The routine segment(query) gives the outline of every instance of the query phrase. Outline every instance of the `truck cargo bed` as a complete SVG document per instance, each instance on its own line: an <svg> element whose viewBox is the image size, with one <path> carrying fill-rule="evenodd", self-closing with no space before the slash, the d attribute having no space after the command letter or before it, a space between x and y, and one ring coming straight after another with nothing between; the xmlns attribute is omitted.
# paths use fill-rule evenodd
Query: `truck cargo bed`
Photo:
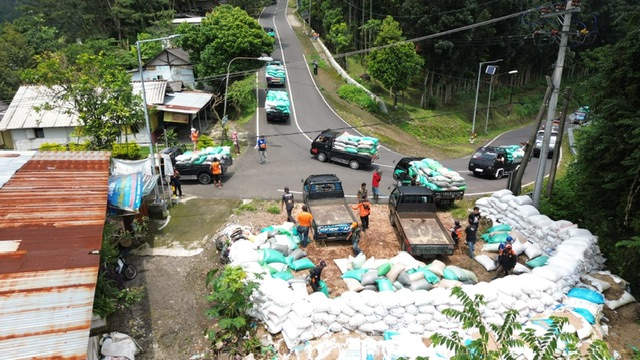
<svg viewBox="0 0 640 360"><path fill-rule="evenodd" d="M309 202L309 208L313 215L314 221L317 225L330 225L344 223L350 223L354 220L350 209L348 209L346 203L332 200L326 201L318 200Z"/></svg>
<svg viewBox="0 0 640 360"><path fill-rule="evenodd" d="M435 218L401 218L399 220L407 238L407 239L411 245L451 245L451 240L446 237Z"/></svg>

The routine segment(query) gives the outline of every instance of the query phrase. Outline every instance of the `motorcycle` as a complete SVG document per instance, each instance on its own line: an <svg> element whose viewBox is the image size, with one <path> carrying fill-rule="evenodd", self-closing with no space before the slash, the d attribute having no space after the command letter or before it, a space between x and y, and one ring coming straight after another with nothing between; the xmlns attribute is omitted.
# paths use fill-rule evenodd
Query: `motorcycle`
<svg viewBox="0 0 640 360"><path fill-rule="evenodd" d="M126 280L130 280L134 279L137 275L137 268L132 264L128 264L125 259L123 254L121 253L117 261L117 266L116 264L115 272L120 275Z"/></svg>

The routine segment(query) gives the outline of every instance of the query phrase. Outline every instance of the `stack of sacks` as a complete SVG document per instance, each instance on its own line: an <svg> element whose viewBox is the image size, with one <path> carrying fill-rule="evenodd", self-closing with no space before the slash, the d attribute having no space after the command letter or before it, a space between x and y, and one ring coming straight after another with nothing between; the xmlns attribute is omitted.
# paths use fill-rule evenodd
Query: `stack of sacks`
<svg viewBox="0 0 640 360"><path fill-rule="evenodd" d="M194 164L211 163L214 157L219 159L223 164L226 160L226 159L231 157L230 148L229 146L223 146L221 147L207 147L206 149L196 152L188 151L183 154L176 156L176 163L185 164Z"/></svg>
<svg viewBox="0 0 640 360"><path fill-rule="evenodd" d="M459 173L445 167L437 161L429 158L426 158L420 161L412 161L408 170L409 175L412 177L417 173L417 183L436 191L441 190L466 190L467 186L466 181Z"/></svg>
<svg viewBox="0 0 640 360"><path fill-rule="evenodd" d="M597 323L602 316L603 306L605 302L605 298L600 292L584 288L573 288L567 293L562 302L565 307L581 316L592 325Z"/></svg>
<svg viewBox="0 0 640 360"><path fill-rule="evenodd" d="M609 308L613 310L637 300L630 294L630 291L629 285L627 281L617 276L612 274L608 271L596 271L581 277L581 286L603 294L604 298L604 304Z"/></svg>
<svg viewBox="0 0 640 360"><path fill-rule="evenodd" d="M518 145L508 145L504 146L499 147L505 149L506 155L506 162L510 163L515 162L521 161L521 160L524 156L524 151L522 147Z"/></svg>
<svg viewBox="0 0 640 360"><path fill-rule="evenodd" d="M377 138L356 136L352 135L345 131L334 140L333 147L336 150L352 153L355 153L367 156L377 157L379 141Z"/></svg>

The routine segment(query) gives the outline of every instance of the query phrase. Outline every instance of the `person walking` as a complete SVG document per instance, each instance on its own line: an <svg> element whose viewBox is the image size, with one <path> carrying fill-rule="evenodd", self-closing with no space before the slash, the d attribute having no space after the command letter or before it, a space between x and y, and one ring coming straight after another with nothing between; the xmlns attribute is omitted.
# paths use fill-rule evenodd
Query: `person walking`
<svg viewBox="0 0 640 360"><path fill-rule="evenodd" d="M352 207L353 210L359 210L359 215L362 225L362 231L365 232L369 227L369 217L371 210L371 205L366 197L365 197L361 199L357 205L353 206Z"/></svg>
<svg viewBox="0 0 640 360"><path fill-rule="evenodd" d="M358 256L362 251L359 245L360 240L361 236L361 230L359 227L357 222L353 222L349 233L347 236L346 240L351 241L354 254L354 256Z"/></svg>
<svg viewBox="0 0 640 360"><path fill-rule="evenodd" d="M297 231L301 238L300 242L303 248L306 248L309 242L309 231L313 218L312 213L308 212L308 208L305 204L302 207L302 212L298 214L297 219L298 224Z"/></svg>
<svg viewBox="0 0 640 360"><path fill-rule="evenodd" d="M471 259L475 258L474 254L475 246L477 238L477 228L471 224L470 224L465 228L465 232L467 245L469 249L469 255Z"/></svg>
<svg viewBox="0 0 640 360"><path fill-rule="evenodd" d="M373 174L372 179L372 186L373 200L377 202L379 198L379 187L381 179L382 172L380 168L376 168Z"/></svg>
<svg viewBox="0 0 640 360"><path fill-rule="evenodd" d="M234 145L236 152L236 154L240 155L240 150L238 134L236 130L235 129L232 133L232 141Z"/></svg>
<svg viewBox="0 0 640 360"><path fill-rule="evenodd" d="M360 188L357 193L357 200L359 201L362 199L367 197L368 193L366 186L366 183L362 183Z"/></svg>
<svg viewBox="0 0 640 360"><path fill-rule="evenodd" d="M177 169L174 169L173 175L170 178L171 183L173 186L173 195L176 196L182 197L183 195L181 187L180 176L180 174Z"/></svg>
<svg viewBox="0 0 640 360"><path fill-rule="evenodd" d="M322 271L327 265L325 260L321 260L318 266L315 267L311 270L310 275L310 284L314 293L320 290L320 284Z"/></svg>
<svg viewBox="0 0 640 360"><path fill-rule="evenodd" d="M222 169L218 158L214 156L211 166L211 171L213 175L213 183L217 188L221 188L223 186L221 180Z"/></svg>
<svg viewBox="0 0 640 360"><path fill-rule="evenodd" d="M313 63L313 71L314 75L318 75L318 65L317 60L314 60Z"/></svg>
<svg viewBox="0 0 640 360"><path fill-rule="evenodd" d="M193 144L193 151L197 151L198 150L197 146L199 137L199 131L194 128L191 128L191 131L190 138Z"/></svg>
<svg viewBox="0 0 640 360"><path fill-rule="evenodd" d="M267 153L267 142L264 135L261 135L257 141L255 149L256 148L257 148L259 153L259 163L262 164L268 164Z"/></svg>
<svg viewBox="0 0 640 360"><path fill-rule="evenodd" d="M295 221L292 216L292 210L294 207L294 198L293 194L290 193L290 189L287 187L284 188L284 193L282 197L281 206L281 212L286 206L287 216L287 220L285 221L291 222L295 222Z"/></svg>

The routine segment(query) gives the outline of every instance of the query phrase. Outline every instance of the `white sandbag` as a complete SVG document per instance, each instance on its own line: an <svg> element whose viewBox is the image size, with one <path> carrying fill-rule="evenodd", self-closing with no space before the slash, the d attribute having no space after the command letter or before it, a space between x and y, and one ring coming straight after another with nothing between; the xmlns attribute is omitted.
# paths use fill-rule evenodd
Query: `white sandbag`
<svg viewBox="0 0 640 360"><path fill-rule="evenodd" d="M482 251L489 252L499 252L499 247L500 243L494 243L492 244L488 243L484 243L482 246Z"/></svg>
<svg viewBox="0 0 640 360"><path fill-rule="evenodd" d="M348 290L351 291L358 292L364 290L364 286L361 283L361 282L356 279L350 278L344 278L343 281L344 281L346 285Z"/></svg>
<svg viewBox="0 0 640 360"><path fill-rule="evenodd" d="M287 336L288 338L292 340L296 340L299 336L305 329L306 328L299 328L294 322L291 318L289 318L283 323L282 328L282 334Z"/></svg>
<svg viewBox="0 0 640 360"><path fill-rule="evenodd" d="M610 309L614 310L622 306L636 301L634 297L629 293L626 290L621 297L619 299L615 300L606 300L605 303Z"/></svg>
<svg viewBox="0 0 640 360"><path fill-rule="evenodd" d="M542 255L543 253L542 249L537 245L530 242L526 242L524 252L529 259L533 259L537 257Z"/></svg>
<svg viewBox="0 0 640 360"><path fill-rule="evenodd" d="M334 322L329 325L329 329L330 331L335 333L340 332L343 330L343 326L339 323L338 322Z"/></svg>
<svg viewBox="0 0 640 360"><path fill-rule="evenodd" d="M547 216L542 214L537 214L539 215L532 215L527 218L528 221L533 225L541 229L546 228L551 224L553 223L553 220L551 219Z"/></svg>
<svg viewBox="0 0 640 360"><path fill-rule="evenodd" d="M308 296L307 300L310 304L310 305L314 312L327 312L332 304L332 300L328 298L323 292L314 292Z"/></svg>
<svg viewBox="0 0 640 360"><path fill-rule="evenodd" d="M481 207L486 207L490 206L489 197L483 197L476 200L476 206Z"/></svg>
<svg viewBox="0 0 640 360"><path fill-rule="evenodd" d="M420 307L433 304L434 297L435 293L432 294L430 291L422 290L418 290L420 291L414 291L413 295L414 305L420 308Z"/></svg>
<svg viewBox="0 0 640 360"><path fill-rule="evenodd" d="M524 244L519 241L514 241L512 245L512 248L513 250L516 254L518 256L525 252L526 249Z"/></svg>
<svg viewBox="0 0 640 360"><path fill-rule="evenodd" d="M300 317L293 311L289 313L289 317L288 318L285 322L286 324L286 321L292 321L295 326L302 331L312 326L313 324L311 317L311 315L308 317ZM283 325L283 330L284 328L284 323Z"/></svg>
<svg viewBox="0 0 640 360"><path fill-rule="evenodd" d="M365 323L365 316L361 314L355 314L349 321L348 323L350 327L356 328L360 326Z"/></svg>
<svg viewBox="0 0 640 360"><path fill-rule="evenodd" d="M527 219L532 216L539 215L540 213L534 206L530 205L522 205L518 210L519 215L524 219Z"/></svg>
<svg viewBox="0 0 640 360"><path fill-rule="evenodd" d="M522 274L529 273L532 271L528 267L520 263L516 263L515 268L514 266L513 273L516 274Z"/></svg>
<svg viewBox="0 0 640 360"><path fill-rule="evenodd" d="M353 259L350 255L349 258L351 261L351 265L352 269L357 269L355 270L362 268L362 267L366 261L366 257L364 253L365 252L362 252L359 254L354 258Z"/></svg>
<svg viewBox="0 0 640 360"><path fill-rule="evenodd" d="M563 238L582 237L587 237L592 238L595 236L587 229L580 228L574 227L569 227L565 229L563 229L560 233L560 234Z"/></svg>
<svg viewBox="0 0 640 360"><path fill-rule="evenodd" d="M603 305L594 303L590 301L585 300L578 298L568 296L564 296L562 303L566 306L572 308L581 308L587 310L596 320L600 318L603 310Z"/></svg>
<svg viewBox="0 0 640 360"><path fill-rule="evenodd" d="M497 191L492 194L492 197L500 199L501 198L504 196L510 195L513 196L513 194L510 190L506 189L502 189L502 190Z"/></svg>
<svg viewBox="0 0 640 360"><path fill-rule="evenodd" d="M455 280L442 279L441 281L437 283L438 288L449 289L460 286L463 284L461 281Z"/></svg>
<svg viewBox="0 0 640 360"><path fill-rule="evenodd" d="M409 280L412 282L420 280L425 278L423 273L420 270L409 275Z"/></svg>
<svg viewBox="0 0 640 360"><path fill-rule="evenodd" d="M431 264L429 264L428 269L433 273L439 277L442 277L443 275L444 268L446 267L446 264L441 261L436 259L431 262Z"/></svg>
<svg viewBox="0 0 640 360"><path fill-rule="evenodd" d="M406 265L406 269L417 268L425 265L424 264L424 263L415 259L412 255L405 251L400 251L397 255L390 259L388 260L396 265L398 263Z"/></svg>
<svg viewBox="0 0 640 360"><path fill-rule="evenodd" d="M484 254L480 254L482 255L477 255L475 256L475 260L479 263L488 271L493 271L497 268L495 263L493 259L492 259L488 256Z"/></svg>
<svg viewBox="0 0 640 360"><path fill-rule="evenodd" d="M401 307L406 307L409 305L414 305L414 292L409 289L405 288L398 290L395 294L398 299L399 305Z"/></svg>
<svg viewBox="0 0 640 360"><path fill-rule="evenodd" d="M505 205L511 201L515 200L515 196L511 194L507 194L499 198L499 201Z"/></svg>
<svg viewBox="0 0 640 360"><path fill-rule="evenodd" d="M596 288L601 293L610 288L612 286L607 282L599 279L590 275L584 275L580 278L588 284Z"/></svg>
<svg viewBox="0 0 640 360"><path fill-rule="evenodd" d="M513 200L516 204L521 206L526 205L532 205L533 203L532 198L526 195L519 195L521 196L516 196L514 200Z"/></svg>

